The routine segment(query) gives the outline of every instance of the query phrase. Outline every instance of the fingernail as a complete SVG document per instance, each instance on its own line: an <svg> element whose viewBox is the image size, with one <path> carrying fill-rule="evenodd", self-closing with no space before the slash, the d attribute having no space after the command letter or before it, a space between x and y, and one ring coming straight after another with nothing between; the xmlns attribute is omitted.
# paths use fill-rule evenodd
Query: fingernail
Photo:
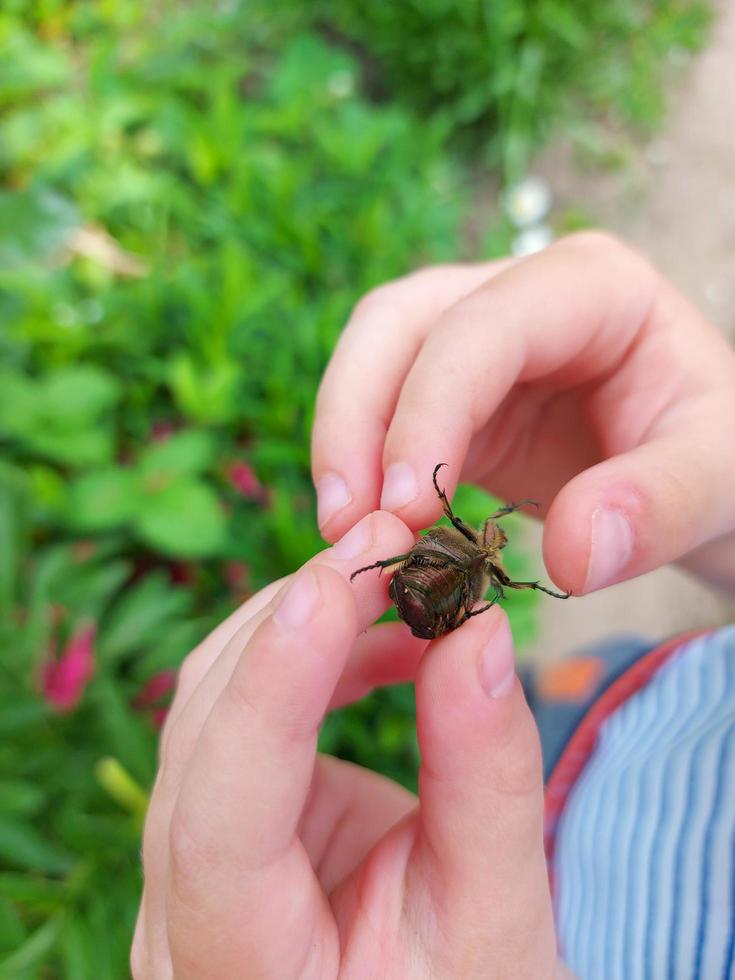
<svg viewBox="0 0 735 980"><path fill-rule="evenodd" d="M369 549L373 540L372 523L371 516L368 515L346 533L332 548L332 554L339 559L351 559Z"/></svg>
<svg viewBox="0 0 735 980"><path fill-rule="evenodd" d="M631 558L633 547L633 533L630 523L621 511L599 507L594 511L592 517L591 546L584 592L590 592L610 584L616 580Z"/></svg>
<svg viewBox="0 0 735 980"><path fill-rule="evenodd" d="M321 476L317 482L317 515L319 527L324 527L336 513L352 501L352 496L344 479L338 474L334 472L327 472Z"/></svg>
<svg viewBox="0 0 735 980"><path fill-rule="evenodd" d="M506 698L512 693L515 683L515 673L514 652L512 638L507 621L502 620L492 638L480 653L479 664L479 677L482 688L489 697L495 700L501 700Z"/></svg>
<svg viewBox="0 0 735 980"><path fill-rule="evenodd" d="M401 508L418 497L418 484L413 467L406 463L400 462L389 465L385 473L380 505L382 509L392 511Z"/></svg>
<svg viewBox="0 0 735 980"><path fill-rule="evenodd" d="M288 588L273 616L274 621L287 630L292 630L304 626L312 616L318 604L320 596L319 588L312 570L304 569L298 573Z"/></svg>

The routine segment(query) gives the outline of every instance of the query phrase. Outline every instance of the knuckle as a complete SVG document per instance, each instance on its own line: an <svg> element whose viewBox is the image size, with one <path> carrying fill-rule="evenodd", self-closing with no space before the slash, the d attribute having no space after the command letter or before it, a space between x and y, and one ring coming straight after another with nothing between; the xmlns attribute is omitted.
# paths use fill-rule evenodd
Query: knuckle
<svg viewBox="0 0 735 980"><path fill-rule="evenodd" d="M632 249L613 233L603 229L591 229L571 233L558 239L557 246L571 246L577 249L597 253L608 254L621 252L632 253Z"/></svg>
<svg viewBox="0 0 735 980"><path fill-rule="evenodd" d="M358 319L378 317L383 316L393 304L394 288L394 283L386 283L372 289L359 300L353 309L350 320L354 321Z"/></svg>
<svg viewBox="0 0 735 980"><path fill-rule="evenodd" d="M649 260L616 235L606 230L591 229L572 233L563 237L555 243L554 248L572 248L580 256L588 255L593 261L597 260L613 267L618 266L618 275L621 280L626 276L633 276L639 284L639 288L645 286L653 292L660 280L659 273Z"/></svg>
<svg viewBox="0 0 735 980"><path fill-rule="evenodd" d="M650 273L655 273L654 269L646 258L615 234L607 230L601 229L590 229L572 233L559 239L555 246L561 248L570 247L581 253L586 253L592 256L598 256L607 261L616 261L637 267Z"/></svg>

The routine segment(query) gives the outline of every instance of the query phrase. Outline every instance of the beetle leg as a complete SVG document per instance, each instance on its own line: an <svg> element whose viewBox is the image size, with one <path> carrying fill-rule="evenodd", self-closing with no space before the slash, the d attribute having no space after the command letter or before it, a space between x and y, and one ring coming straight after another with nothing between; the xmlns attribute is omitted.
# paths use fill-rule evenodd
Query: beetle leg
<svg viewBox="0 0 735 980"><path fill-rule="evenodd" d="M477 616L491 609L498 601L500 597L497 591L493 599L485 605L478 609L474 610L466 611L460 625L465 622L470 618Z"/></svg>
<svg viewBox="0 0 735 980"><path fill-rule="evenodd" d="M517 502L510 503L499 509L492 515L488 518L486 522L508 515L526 505L530 505L540 508L540 503L537 501L529 499L524 499Z"/></svg>
<svg viewBox="0 0 735 980"><path fill-rule="evenodd" d="M479 609L466 611L461 621L457 624L457 628L469 619L485 612L492 608L502 598L504 598L503 588L494 583L493 584L494 595L492 599Z"/></svg>
<svg viewBox="0 0 735 980"><path fill-rule="evenodd" d="M510 580L503 584L515 589L531 589L541 591L553 597L562 599L566 599L571 596L571 592L563 593L556 592L539 584L538 582L515 582Z"/></svg>
<svg viewBox="0 0 735 980"><path fill-rule="evenodd" d="M350 575L350 582L358 575L371 569L379 568L382 574L382 569L398 563L403 562L409 558L410 552L402 555L397 556L387 559L378 561L368 566L366 566L357 570Z"/></svg>
<svg viewBox="0 0 735 980"><path fill-rule="evenodd" d="M432 477L433 483L438 496L442 503L444 515L449 519L453 526L469 540L476 545L477 542L477 533L459 518L453 512L445 491L440 489L437 482L436 475L440 468L447 465L446 463L439 463L434 469Z"/></svg>

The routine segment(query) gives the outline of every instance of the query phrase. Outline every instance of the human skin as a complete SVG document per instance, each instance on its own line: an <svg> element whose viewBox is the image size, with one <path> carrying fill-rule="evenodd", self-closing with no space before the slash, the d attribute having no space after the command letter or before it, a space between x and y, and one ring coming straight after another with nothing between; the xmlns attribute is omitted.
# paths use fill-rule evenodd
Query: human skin
<svg viewBox="0 0 735 980"><path fill-rule="evenodd" d="M410 548L414 535L397 517L379 512L367 516L340 541L291 578L264 589L213 632L186 660L162 740L160 769L152 795L144 833L145 886L131 957L134 980L236 977L281 980L471 980L555 980L568 974L557 960L551 903L542 843L542 776L537 732L514 672L512 642L506 617L498 607L430 645L411 636L403 623L371 625L388 604L387 577L363 576L350 586L349 573L383 554ZM326 710L361 697L372 687L415 676L418 737L422 760L418 797L373 772L316 753L317 732Z"/></svg>
<svg viewBox="0 0 735 980"><path fill-rule="evenodd" d="M545 564L557 586L579 595L677 561L724 590L735 591L735 495L732 491L735 450L735 354L719 333L647 261L610 235L589 231L568 237L541 253L519 260L428 268L376 289L358 304L341 338L319 389L311 455L322 533L330 542L378 505L397 514L415 531L434 522L441 510L429 477L437 461L448 463L443 473L449 494L462 477L508 500L530 497L542 501Z"/></svg>
<svg viewBox="0 0 735 980"><path fill-rule="evenodd" d="M542 843L542 780L537 733L512 670L512 646L505 616L496 608L431 644L411 637L404 624L370 626L387 605L387 576L348 577L356 568L410 549L416 531L440 515L430 476L436 462L446 462L448 491L462 475L509 499L532 496L545 502L544 554L557 585L579 595L676 560L725 588L734 588L735 356L715 330L644 260L607 235L587 234L567 238L540 255L525 260L424 270L377 290L358 305L323 380L314 424L313 457L323 534L336 543L294 578L270 585L229 618L187 658L163 736L161 762L144 835L145 886L132 954L134 979L231 977L293 979L560 978ZM328 708L360 698L372 687L415 678L421 767L418 799L380 776L316 754L317 729Z"/></svg>

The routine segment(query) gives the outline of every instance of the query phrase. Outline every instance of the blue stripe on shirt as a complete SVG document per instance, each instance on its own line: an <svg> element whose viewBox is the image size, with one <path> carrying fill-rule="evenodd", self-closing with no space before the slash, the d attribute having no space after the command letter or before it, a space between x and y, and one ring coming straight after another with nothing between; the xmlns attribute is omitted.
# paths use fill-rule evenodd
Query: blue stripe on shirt
<svg viewBox="0 0 735 980"><path fill-rule="evenodd" d="M693 980L734 973L735 833L735 628L730 627L689 642L663 665L646 686L615 711L600 730L597 746L569 797L559 825L556 844L557 924L562 952L570 967L584 980L631 980L669 977Z"/></svg>

